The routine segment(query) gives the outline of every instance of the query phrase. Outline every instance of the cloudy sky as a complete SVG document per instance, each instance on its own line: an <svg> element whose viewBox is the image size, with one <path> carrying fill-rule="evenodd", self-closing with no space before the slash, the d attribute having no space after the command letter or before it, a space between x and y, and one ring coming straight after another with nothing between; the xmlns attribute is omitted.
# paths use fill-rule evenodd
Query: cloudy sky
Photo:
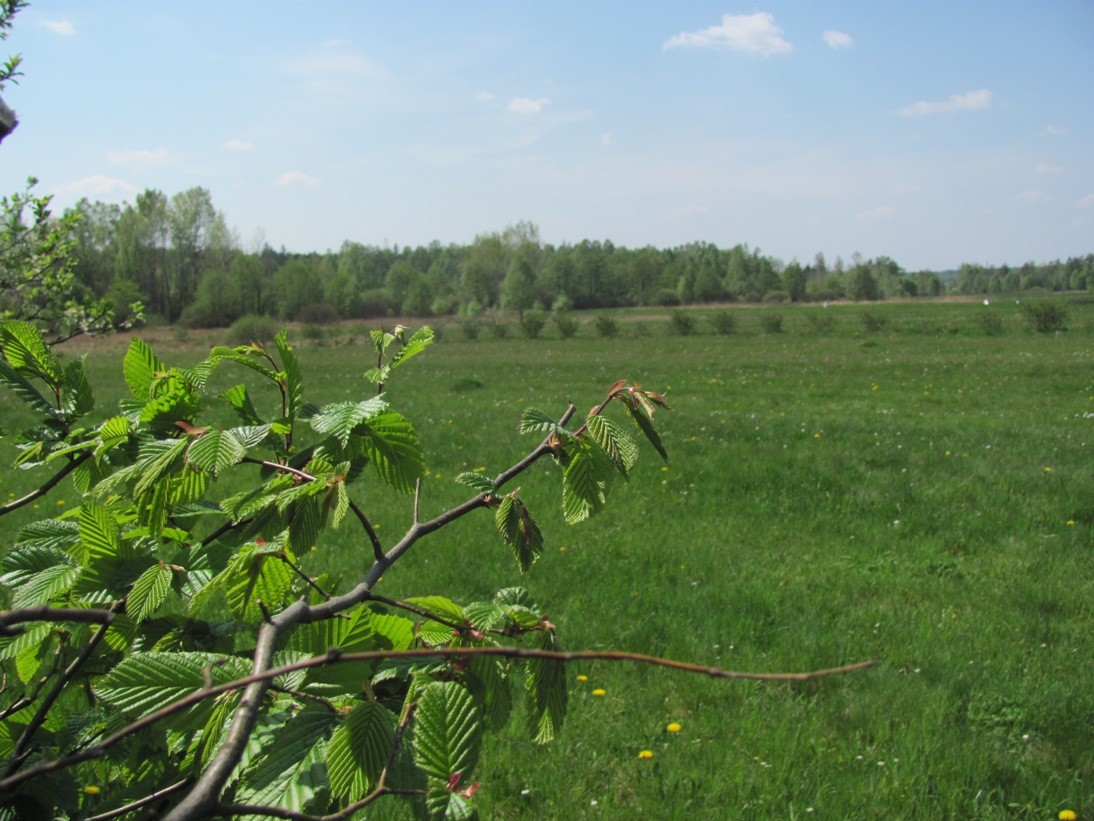
<svg viewBox="0 0 1094 821"><path fill-rule="evenodd" d="M476 235L530 219L552 244L604 238L625 246L670 246L692 241L750 245L781 259L887 254L909 270L951 268L965 261L1020 264L1094 252L1094 4L1090 0L898 2L603 2L213 2L36 0L18 16L0 55L22 52L25 77L2 93L22 124L0 147L0 192L14 192L30 174L65 207L81 197L120 202L149 187L169 193L205 186L246 249L257 237L294 251L337 249L345 239L379 245L471 242Z"/></svg>

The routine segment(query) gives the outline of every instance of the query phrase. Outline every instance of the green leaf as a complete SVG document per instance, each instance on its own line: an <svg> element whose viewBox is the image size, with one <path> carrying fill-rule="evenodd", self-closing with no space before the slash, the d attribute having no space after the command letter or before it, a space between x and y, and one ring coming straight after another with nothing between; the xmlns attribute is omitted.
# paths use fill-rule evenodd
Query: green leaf
<svg viewBox="0 0 1094 821"><path fill-rule="evenodd" d="M393 357L388 366L392 370L423 351L435 341L434 332L429 326L422 326L405 342L397 354Z"/></svg>
<svg viewBox="0 0 1094 821"><path fill-rule="evenodd" d="M4 320L0 325L0 350L7 361L13 368L39 377L50 383L51 387L58 385L63 381L63 370L59 360L46 343L41 332L34 323L22 320Z"/></svg>
<svg viewBox="0 0 1094 821"><path fill-rule="evenodd" d="M494 481L483 473L467 472L462 472L456 478L457 482L471 488L479 493L495 494L496 489Z"/></svg>
<svg viewBox="0 0 1094 821"><path fill-rule="evenodd" d="M42 570L17 589L12 599L11 608L16 609L51 603L71 588L79 572L78 568L67 564L59 564Z"/></svg>
<svg viewBox="0 0 1094 821"><path fill-rule="evenodd" d="M579 440L569 452L570 460L563 473L563 505L564 517L569 524L575 524L598 512L603 508L615 469L614 465L602 449L593 441Z"/></svg>
<svg viewBox="0 0 1094 821"><path fill-rule="evenodd" d="M364 447L369 459L382 479L394 488L405 493L413 492L416 481L424 475L424 459L419 440L408 420L396 411L386 411L364 422Z"/></svg>
<svg viewBox="0 0 1094 821"><path fill-rule="evenodd" d="M295 575L274 552L269 552L269 546L260 549L257 545L248 545L235 557L224 572L220 575L231 611L241 620L250 623L260 622L263 617L259 601L273 614L286 605Z"/></svg>
<svg viewBox="0 0 1094 821"><path fill-rule="evenodd" d="M302 372L297 358L292 348L287 341L287 330L283 328L275 337L275 343L279 353L283 369L287 406L286 415L289 420L294 420L302 401L303 389Z"/></svg>
<svg viewBox="0 0 1094 821"><path fill-rule="evenodd" d="M469 683L476 684L476 696L482 700L486 727L492 731L499 731L508 721L513 707L513 696L511 687L506 673L508 666L503 660L484 656L472 657L469 666Z"/></svg>
<svg viewBox="0 0 1094 821"><path fill-rule="evenodd" d="M535 743L546 743L555 738L561 729L567 709L568 695L565 663L546 659L530 659L527 664L527 672L525 681L529 704L529 729ZM554 629L539 632L537 644L540 649L558 651L562 649Z"/></svg>
<svg viewBox="0 0 1094 821"><path fill-rule="evenodd" d="M520 420L519 433L524 434L532 432L556 432L569 435L569 431L559 426L556 420L544 411L536 408L529 408L524 411Z"/></svg>
<svg viewBox="0 0 1094 821"><path fill-rule="evenodd" d="M249 661L239 657L193 652L166 653L160 652L131 653L98 682L94 692L112 708L130 720L149 714L189 694L204 688L208 682L215 685L246 677L250 671ZM191 708L183 717L167 721L173 726L201 726L213 708L212 700L206 700Z"/></svg>
<svg viewBox="0 0 1094 821"><path fill-rule="evenodd" d="M157 358L148 345L142 340L138 338L133 338L123 362L123 371L125 380L134 399L143 402L150 398L149 391L153 381L157 376L165 372L166 368Z"/></svg>
<svg viewBox="0 0 1094 821"><path fill-rule="evenodd" d="M238 384L223 392L218 397L229 404L244 423L254 426L263 424L263 420L255 408L251 400L246 385Z"/></svg>
<svg viewBox="0 0 1094 821"><path fill-rule="evenodd" d="M326 785L320 764L327 750L326 740L337 722L337 716L324 706L308 703L298 712L289 713L287 720L274 726L263 728L256 739L261 751L251 758L239 781L235 796L237 802L276 807L302 814Z"/></svg>
<svg viewBox="0 0 1094 821"><path fill-rule="evenodd" d="M125 416L119 415L106 420L99 428L98 435L100 442L95 451L95 455L98 456L128 441L131 430L130 422Z"/></svg>
<svg viewBox="0 0 1094 821"><path fill-rule="evenodd" d="M144 493L158 483L168 471L172 470L190 443L186 438L177 440L155 440L145 443L141 448L135 468L139 478L133 487L133 495L138 496Z"/></svg>
<svg viewBox="0 0 1094 821"><path fill-rule="evenodd" d="M395 716L376 701L366 701L356 706L341 725L333 732L327 754L327 766L332 794L343 801L351 802L359 799L372 789L387 763L394 742Z"/></svg>
<svg viewBox="0 0 1094 821"><path fill-rule="evenodd" d="M197 469L210 473L215 476L228 467L241 461L246 454L246 449L232 431L222 431L213 429L208 431L192 442L187 452L187 459Z"/></svg>
<svg viewBox="0 0 1094 821"><path fill-rule="evenodd" d="M6 385L27 405L40 414L52 415L55 409L30 382L7 362L0 357L0 382Z"/></svg>
<svg viewBox="0 0 1094 821"><path fill-rule="evenodd" d="M504 540L513 550L519 566L522 572L527 572L541 553L543 544L542 533L522 500L511 494L503 498L495 513L495 523Z"/></svg>
<svg viewBox="0 0 1094 821"><path fill-rule="evenodd" d="M79 519L80 543L86 552L87 562L94 562L100 559L117 557L120 549L120 529L115 515L106 508L89 501L81 507Z"/></svg>
<svg viewBox="0 0 1094 821"><path fill-rule="evenodd" d="M428 776L446 782L457 772L468 778L476 763L480 752L482 725L480 711L469 691L457 681L432 682L422 689L415 715L413 738L415 761Z"/></svg>
<svg viewBox="0 0 1094 821"><path fill-rule="evenodd" d="M620 474L626 478L636 463L639 455L638 448L624 429L616 423L599 414L588 419L588 429L590 434L612 462Z"/></svg>
<svg viewBox="0 0 1094 821"><path fill-rule="evenodd" d="M443 596L433 595L434 596L413 597L406 600L406 602L446 620L458 624L465 624L467 620L463 610L458 604Z"/></svg>
<svg viewBox="0 0 1094 821"><path fill-rule="evenodd" d="M134 582L126 601L126 613L136 622L140 622L149 617L163 602L171 585L173 574L171 569L164 564L160 563L150 567Z"/></svg>
<svg viewBox="0 0 1094 821"><path fill-rule="evenodd" d="M633 421L646 438L666 463L668 460L668 456L660 437L653 425L652 420L643 406L636 400L624 401Z"/></svg>
<svg viewBox="0 0 1094 821"><path fill-rule="evenodd" d="M84 357L71 361L64 369L63 388L63 409L70 420L84 416L94 408L94 400L90 384L87 379L84 364Z"/></svg>
<svg viewBox="0 0 1094 821"><path fill-rule="evenodd" d="M431 778L427 779L426 798L426 810L428 819L443 819L447 821L465 821L474 817L476 813L473 804L461 794L450 789L447 780Z"/></svg>
<svg viewBox="0 0 1094 821"><path fill-rule="evenodd" d="M381 395L361 402L346 402L334 403L323 407L310 421L312 428L322 434L336 437L344 449L347 445L350 436L357 425L376 416L386 410L388 405Z"/></svg>

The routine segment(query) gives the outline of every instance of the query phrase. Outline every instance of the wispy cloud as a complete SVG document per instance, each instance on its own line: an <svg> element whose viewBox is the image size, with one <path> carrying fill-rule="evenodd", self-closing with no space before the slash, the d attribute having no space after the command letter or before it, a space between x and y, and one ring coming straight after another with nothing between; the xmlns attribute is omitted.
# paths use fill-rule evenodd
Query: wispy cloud
<svg viewBox="0 0 1094 821"><path fill-rule="evenodd" d="M225 141L221 144L224 149L235 151L249 151L254 148L254 144L249 141L237 139L230 139Z"/></svg>
<svg viewBox="0 0 1094 821"><path fill-rule="evenodd" d="M822 37L829 47L835 50L845 50L851 48L854 44L853 38L848 34L844 32L836 30L825 30Z"/></svg>
<svg viewBox="0 0 1094 821"><path fill-rule="evenodd" d="M1040 163L1034 169L1034 173L1041 175L1053 175L1062 173L1063 169L1061 166L1044 163Z"/></svg>
<svg viewBox="0 0 1094 821"><path fill-rule="evenodd" d="M144 149L140 150L129 149L113 150L108 152L107 157L110 163L140 166L147 166L162 165L170 162L174 159L170 152L162 148L148 150Z"/></svg>
<svg viewBox="0 0 1094 821"><path fill-rule="evenodd" d="M525 115L540 113L545 106L550 103L550 99L546 98L533 99L524 97L510 100L508 104L508 110L513 113Z"/></svg>
<svg viewBox="0 0 1094 821"><path fill-rule="evenodd" d="M1045 133L1051 136L1065 136L1068 132L1068 128L1050 124L1045 127L1044 132Z"/></svg>
<svg viewBox="0 0 1094 821"><path fill-rule="evenodd" d="M615 138L613 132L605 132L600 135L600 140L601 144L605 147L611 147L615 145Z"/></svg>
<svg viewBox="0 0 1094 821"><path fill-rule="evenodd" d="M668 39L663 45L663 51L678 48L704 48L727 49L768 56L793 51L793 46L782 37L783 29L775 23L773 15L766 12L758 12L750 15L724 15L721 24L691 32L682 32Z"/></svg>
<svg viewBox="0 0 1094 821"><path fill-rule="evenodd" d="M314 177L299 171L294 170L282 173L275 182L280 186L292 186L296 185L305 186L312 186L317 185L319 181Z"/></svg>
<svg viewBox="0 0 1094 821"><path fill-rule="evenodd" d="M70 36L76 34L76 27L72 22L66 19L59 20L41 20L40 25L56 34L64 36Z"/></svg>
<svg viewBox="0 0 1094 821"><path fill-rule="evenodd" d="M670 217L677 219L683 219L695 217L705 216L709 214L709 208L699 205L687 205L678 208L671 212Z"/></svg>
<svg viewBox="0 0 1094 821"><path fill-rule="evenodd" d="M477 92L474 98L476 102L485 104L493 102L496 98L496 95L492 93L484 91Z"/></svg>
<svg viewBox="0 0 1094 821"><path fill-rule="evenodd" d="M383 67L359 54L341 51L332 53L322 53L298 57L287 61L285 68L289 74L297 76L338 75L360 77L384 77L387 73Z"/></svg>
<svg viewBox="0 0 1094 821"><path fill-rule="evenodd" d="M1094 193L1083 196L1075 202L1075 207L1080 208L1085 208L1094 207Z"/></svg>
<svg viewBox="0 0 1094 821"><path fill-rule="evenodd" d="M122 180L104 175L93 175L58 186L57 194L69 194L77 197L90 196L102 197L127 196L136 193L139 189L135 186Z"/></svg>
<svg viewBox="0 0 1094 821"><path fill-rule="evenodd" d="M900 116L907 117L925 116L963 110L988 109L992 103L992 92L986 89L951 95L947 100L936 102L920 101L904 107L896 111Z"/></svg>
<svg viewBox="0 0 1094 821"><path fill-rule="evenodd" d="M1016 195L1015 199L1021 202L1029 204L1048 202L1051 198L1047 192L1037 189L1029 189Z"/></svg>

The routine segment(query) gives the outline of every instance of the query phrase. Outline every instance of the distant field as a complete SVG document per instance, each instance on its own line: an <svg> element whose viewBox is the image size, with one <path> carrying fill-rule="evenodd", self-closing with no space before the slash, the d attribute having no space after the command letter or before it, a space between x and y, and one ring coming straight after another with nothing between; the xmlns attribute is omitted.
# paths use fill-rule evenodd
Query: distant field
<svg viewBox="0 0 1094 821"><path fill-rule="evenodd" d="M719 335L700 311L694 335L671 334L669 311L613 312L619 335L601 339L586 315L576 337L562 340L550 324L538 340L522 339L515 324L501 340L487 330L471 341L454 324L388 388L391 401L413 421L426 446L431 470L421 501L427 516L467 494L450 480L465 469L499 473L536 442L516 434L518 415L529 405L559 414L571 399L584 413L618 377L667 391L673 410L662 415L668 467L647 447L630 484L616 489L604 514L572 529L562 522L558 489L548 465L519 480L548 541L543 559L522 580L487 515L470 517L422 544L383 579L380 592L395 597L441 593L464 602L522 583L546 606L568 648L631 650L738 670L801 671L876 658L874 670L802 686L715 681L650 668L605 664L572 666L573 693L564 736L545 748L527 743L520 720L488 744L479 772L484 818L726 818L1050 818L1067 806L1089 819L1094 809L1094 304L1072 304L1065 333L1028 332L1011 298L992 302L733 308L734 333ZM368 356L360 329L295 336L316 402L363 396ZM365 568L372 551L348 524L309 556L312 566L351 578ZM356 498L375 515L381 538L394 540L408 521L407 502L362 486ZM221 336L157 334L156 353L171 364L192 365ZM38 507L0 520L0 537L8 544L21 521L78 502L68 485L55 489ZM91 348L88 362L120 393L122 339ZM9 431L19 426L11 396L0 395L0 423ZM5 473L5 496L21 493L34 477ZM0 455L10 464L11 437L0 441Z"/></svg>

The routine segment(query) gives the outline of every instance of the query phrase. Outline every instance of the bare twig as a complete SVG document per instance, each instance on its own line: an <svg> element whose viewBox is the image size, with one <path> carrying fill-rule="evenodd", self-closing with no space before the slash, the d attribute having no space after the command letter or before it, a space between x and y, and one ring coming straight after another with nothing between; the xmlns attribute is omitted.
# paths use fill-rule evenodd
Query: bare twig
<svg viewBox="0 0 1094 821"><path fill-rule="evenodd" d="M13 636L23 632L23 628L14 625L31 622L72 622L108 625L114 620L115 614L110 610L94 610L75 608L57 608L44 605L35 606L0 612L0 636Z"/></svg>
<svg viewBox="0 0 1094 821"><path fill-rule="evenodd" d="M39 487L20 498L0 506L0 516L5 515L45 495L68 475L90 457L91 453L81 453L80 455L70 460L52 477L43 483Z"/></svg>
<svg viewBox="0 0 1094 821"><path fill-rule="evenodd" d="M192 779L187 778L123 806L104 813L88 817L85 821L106 821L126 814L133 811L147 806L171 795L183 789L191 783Z"/></svg>

